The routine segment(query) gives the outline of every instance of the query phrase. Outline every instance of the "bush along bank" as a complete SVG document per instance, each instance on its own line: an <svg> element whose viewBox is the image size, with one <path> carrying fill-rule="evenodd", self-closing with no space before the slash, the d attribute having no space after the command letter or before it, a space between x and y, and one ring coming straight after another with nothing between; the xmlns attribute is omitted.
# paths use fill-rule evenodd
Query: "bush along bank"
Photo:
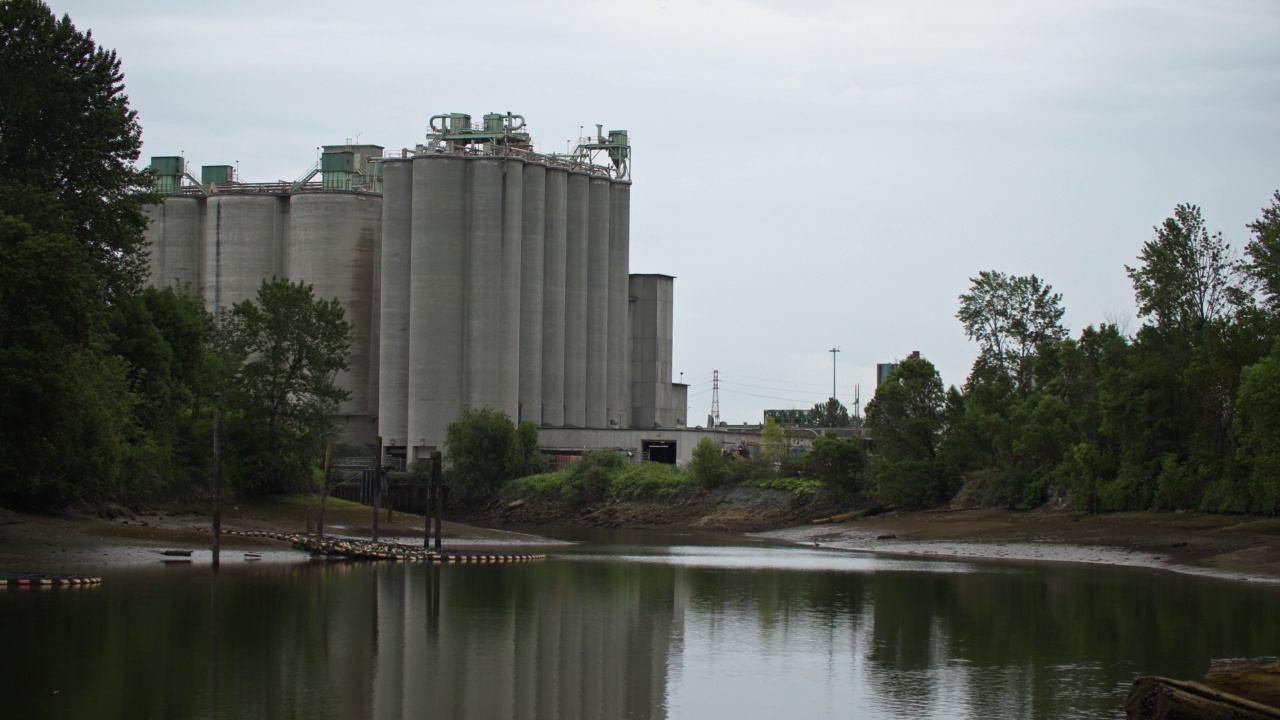
<svg viewBox="0 0 1280 720"><path fill-rule="evenodd" d="M505 526L634 527L670 527L745 532L792 526L848 506L848 499L816 479L797 477L778 478L774 472L761 477L745 477L735 483L728 472L713 479L720 481L707 484L705 475L659 462L631 463L617 452L593 450L564 469L514 479L503 486L496 501L458 509L466 521ZM727 459L722 464L732 472L734 461Z"/></svg>

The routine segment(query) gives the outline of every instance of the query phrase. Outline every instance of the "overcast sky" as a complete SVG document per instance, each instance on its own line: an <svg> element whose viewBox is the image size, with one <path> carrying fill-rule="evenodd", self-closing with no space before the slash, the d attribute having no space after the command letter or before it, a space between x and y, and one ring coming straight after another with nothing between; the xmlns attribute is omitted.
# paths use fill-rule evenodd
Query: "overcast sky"
<svg viewBox="0 0 1280 720"><path fill-rule="evenodd" d="M1178 202L1199 204L1209 225L1238 249L1280 182L1280 4L1276 0L912 1L872 2L811 0L602 2L238 1L54 0L49 4L121 56L129 95L143 125L143 164L152 155L185 154L192 166L237 163L245 181L293 180L314 162L318 146L356 139L397 148L422 142L430 116L447 112L523 114L539 151L559 151L597 123L630 132L633 149L631 271L676 275L675 380L690 383L689 425L703 424L711 406L710 374L719 369L721 419L760 422L762 408L809 407L831 395L832 347L837 347L838 398L851 407L856 383L864 405L874 393L874 367L917 350L937 365L946 384L962 385L977 351L956 320L957 297L981 269L1041 276L1062 293L1073 336L1087 325L1126 319L1137 330L1132 290L1124 269Z"/></svg>

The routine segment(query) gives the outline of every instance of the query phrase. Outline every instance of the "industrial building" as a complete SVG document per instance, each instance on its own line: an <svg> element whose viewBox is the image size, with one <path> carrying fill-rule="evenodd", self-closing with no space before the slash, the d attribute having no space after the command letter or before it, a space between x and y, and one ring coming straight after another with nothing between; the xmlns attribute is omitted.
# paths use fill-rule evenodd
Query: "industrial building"
<svg viewBox="0 0 1280 720"><path fill-rule="evenodd" d="M672 382L673 277L630 273L630 146L626 131L598 131L567 154L535 153L521 115L492 113L476 125L464 113L433 116L424 142L388 154L377 144L326 145L314 165L294 182L243 183L231 165L203 166L198 180L180 156L151 158L162 202L148 208L152 285L181 284L202 295L211 313L255 296L262 280L277 276L312 283L318 296L340 300L354 326L349 369L337 381L352 394L340 411L344 442L372 446L381 436L386 454L411 460L443 446L446 428L465 408L490 407L555 433L543 442L565 447L662 447L662 457L677 457L672 433L686 426L687 386Z"/></svg>

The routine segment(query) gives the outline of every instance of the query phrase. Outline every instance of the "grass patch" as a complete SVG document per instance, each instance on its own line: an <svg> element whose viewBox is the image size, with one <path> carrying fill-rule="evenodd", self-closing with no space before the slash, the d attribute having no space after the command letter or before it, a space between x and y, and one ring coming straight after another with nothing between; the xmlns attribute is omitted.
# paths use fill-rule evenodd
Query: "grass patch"
<svg viewBox="0 0 1280 720"><path fill-rule="evenodd" d="M790 492L795 497L799 498L812 496L822 485L821 481L811 478L791 477L783 478L770 478L747 481L744 485Z"/></svg>
<svg viewBox="0 0 1280 720"><path fill-rule="evenodd" d="M565 498L572 496L576 491L573 479L573 475L568 469L549 472L514 479L506 487L503 495L514 496L521 496L534 495Z"/></svg>
<svg viewBox="0 0 1280 720"><path fill-rule="evenodd" d="M629 464L613 477L610 487L610 493L617 499L623 500L658 497L671 497L694 488L696 484L691 475L673 465L654 462Z"/></svg>

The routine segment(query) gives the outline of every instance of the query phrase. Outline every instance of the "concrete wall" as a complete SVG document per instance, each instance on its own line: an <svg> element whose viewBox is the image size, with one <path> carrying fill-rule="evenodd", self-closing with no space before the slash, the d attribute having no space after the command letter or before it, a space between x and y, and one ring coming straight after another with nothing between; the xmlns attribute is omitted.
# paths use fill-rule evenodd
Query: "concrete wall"
<svg viewBox="0 0 1280 720"><path fill-rule="evenodd" d="M576 452L591 449L604 448L624 450L640 453L645 441L676 443L677 463L683 467L691 460L693 448L704 437L709 437L724 449L731 450L740 443L753 442L758 445L762 440L760 432L729 431L700 428L624 429L598 429L544 428L539 431L539 446L546 451L567 451Z"/></svg>

